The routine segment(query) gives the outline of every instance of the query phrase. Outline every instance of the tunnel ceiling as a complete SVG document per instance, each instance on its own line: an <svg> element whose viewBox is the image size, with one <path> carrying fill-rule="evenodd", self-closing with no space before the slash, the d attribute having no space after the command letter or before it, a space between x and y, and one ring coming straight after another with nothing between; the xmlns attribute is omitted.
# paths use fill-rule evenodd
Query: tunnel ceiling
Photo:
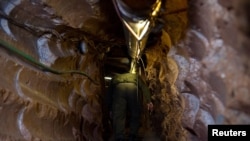
<svg viewBox="0 0 250 141"><path fill-rule="evenodd" d="M1 76L0 87L0 140L12 141L16 140L69 141L102 141L112 136L108 120L108 113L103 102L107 84L103 77L128 69L126 48L122 24L116 13L111 0L62 0L58 1L52 0L0 0L0 62L1 66L0 71ZM142 60L146 63L145 72L146 81L152 93L152 99L155 106L154 114L143 120L152 122L149 128L143 123L143 129L150 129L154 137L169 141L200 140L206 140L206 129L208 124L250 124L249 107L249 57L248 53L249 39L249 15L246 7L250 7L247 0L240 0L236 2L232 0L212 0L208 1L198 0L167 0L164 5L159 17L156 22L156 26L150 34Z"/></svg>

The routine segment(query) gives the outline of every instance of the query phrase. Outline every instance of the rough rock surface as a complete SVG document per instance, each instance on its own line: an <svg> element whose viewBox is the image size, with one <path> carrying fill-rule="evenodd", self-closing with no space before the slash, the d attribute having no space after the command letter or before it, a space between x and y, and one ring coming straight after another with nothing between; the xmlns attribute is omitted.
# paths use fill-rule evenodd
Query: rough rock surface
<svg viewBox="0 0 250 141"><path fill-rule="evenodd" d="M249 2L245 1L209 0L211 1L194 0L188 1L189 9L189 15L188 13L189 24L185 36L173 49L169 54L177 63L179 67L179 76L176 84L178 88L185 100L185 109L183 119L183 125L188 131L190 139L203 141L207 140L207 124L250 124L249 105L250 107L249 98L250 95L249 90L250 83L249 74L249 63L246 49L249 44L249 34L247 33L249 30L249 15L246 7L249 7Z"/></svg>
<svg viewBox="0 0 250 141"><path fill-rule="evenodd" d="M0 71L0 140L13 141L17 140L68 141L98 141L105 140L109 133L103 101L105 94L104 70L112 70L104 67L109 49L124 48L124 38L121 24L114 11L111 1L94 0L0 0L0 62L1 66ZM149 120L151 121L150 131L163 140L174 141L186 140L191 141L207 141L207 124L250 124L249 102L250 98L249 61L250 16L248 10L250 6L248 0L211 0L207 1L201 0L167 0L165 4L165 10L162 14L160 23L164 23L162 31L157 31L151 36L144 55L147 61L146 74L147 83L153 94L152 98L155 105L155 110Z"/></svg>

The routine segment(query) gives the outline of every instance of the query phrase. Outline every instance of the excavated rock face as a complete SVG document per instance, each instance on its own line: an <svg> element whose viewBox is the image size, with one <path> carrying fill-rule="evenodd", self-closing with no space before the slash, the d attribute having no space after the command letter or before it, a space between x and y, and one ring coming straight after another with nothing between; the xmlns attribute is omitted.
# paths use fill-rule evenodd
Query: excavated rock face
<svg viewBox="0 0 250 141"><path fill-rule="evenodd" d="M179 66L179 75L176 84L178 88L185 100L185 109L183 119L183 125L188 131L189 137L193 140L207 140L207 124L250 124L249 105L249 61L246 61L250 58L246 55L246 46L249 46L249 17L246 6L249 8L249 2L245 1L209 0L211 1L192 0L188 2L189 8L189 15L188 13L189 25L185 37L173 49L170 53Z"/></svg>
<svg viewBox="0 0 250 141"><path fill-rule="evenodd" d="M105 96L105 85L104 76L127 67L110 61L125 56L126 48L121 24L115 12L111 1L97 0L1 0L0 5L0 62L1 66L0 71L0 140L12 141L17 140L68 141L85 140L96 141L107 140L112 134L108 120L108 115L103 100ZM161 140L175 141L188 140L198 140L203 141L207 140L207 124L250 124L249 105L249 62L248 49L250 34L249 20L250 18L248 10L250 3L246 0L211 0L207 1L201 0L167 0L164 4L164 10L159 17L158 26L153 31L149 38L148 44L143 55L146 66L145 70L146 80L152 94L152 100L156 109L148 119L151 123L149 128Z"/></svg>
<svg viewBox="0 0 250 141"><path fill-rule="evenodd" d="M1 82L0 113L0 140L49 140L53 141L58 140L102 140L102 112L100 99L101 91L101 77L102 73L100 67L100 54L95 48L83 41L91 36L85 37L84 30L79 30L68 24L64 19L60 17L60 10L57 14L57 9L49 6L49 2L37 1L30 1L26 0L22 1L17 0L15 1L4 0L0 2L1 10L1 43L6 42L9 44L1 44ZM85 2L80 5L88 7ZM79 52L79 46L83 49Z"/></svg>

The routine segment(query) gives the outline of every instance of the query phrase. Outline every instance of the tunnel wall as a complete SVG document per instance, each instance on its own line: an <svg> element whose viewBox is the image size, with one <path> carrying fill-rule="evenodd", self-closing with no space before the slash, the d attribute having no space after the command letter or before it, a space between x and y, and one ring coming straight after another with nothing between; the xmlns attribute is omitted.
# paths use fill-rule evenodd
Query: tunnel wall
<svg viewBox="0 0 250 141"><path fill-rule="evenodd" d="M186 131L188 141L205 141L207 137L207 124L249 124L250 120L249 113L249 48L249 15L247 11L249 4L246 0L235 1L231 0L211 0L207 1L201 0L168 0L166 4L166 14L164 18L164 29L155 47L149 47L146 51L148 65L146 70L148 74L147 81L152 92L156 109L154 114L151 118L153 124L152 127L163 140L184 140L183 127ZM1 47L0 90L0 140L16 140L102 140L102 109L101 104L102 90L101 85L96 85L85 77L73 74L57 75L37 68L17 57L5 49ZM32 57L36 60L54 69L65 70L77 69L85 72L95 80L101 83L102 69L102 60L105 53L105 48L113 45L117 38L117 32L122 33L115 25L119 24L113 16L104 12L111 9L110 1L106 3L107 8L100 6L103 1L70 1L66 0L60 1L45 0L39 1L18 0L12 1L2 0L0 4L1 12L14 19L7 19L1 15L1 26L0 35L1 39L9 43ZM98 44L98 40L108 44L103 48ZM79 52L79 42L81 46L82 52ZM98 35L90 39L91 35Z"/></svg>
<svg viewBox="0 0 250 141"><path fill-rule="evenodd" d="M76 30L71 27L67 26L66 22L59 18L50 7L41 1L14 1L4 0L0 2L0 37L1 41L0 62L1 66L0 70L1 76L0 87L1 91L0 102L0 140L13 141L17 140L22 141L40 140L47 141L61 141L102 140L102 125L101 121L102 115L100 104L100 93L101 89L99 77L101 75L98 60L98 55L85 43L83 54L79 51L78 47L82 41L84 41L81 31L71 34ZM93 59L94 62L90 63Z"/></svg>
<svg viewBox="0 0 250 141"><path fill-rule="evenodd" d="M188 3L188 17L189 21L185 36L170 50L169 55L178 63L179 73L176 84L178 88L185 100L185 108L183 118L183 125L187 131L188 135L188 140L192 141L196 140L203 141L207 140L207 125L212 124L250 124L249 105L249 99L250 95L249 90L249 86L250 82L249 77L249 58L246 54L246 46L249 46L249 34L246 33L249 31L249 20L247 21L247 6L247 1L219 0L211 0L207 1L199 0L190 0Z"/></svg>

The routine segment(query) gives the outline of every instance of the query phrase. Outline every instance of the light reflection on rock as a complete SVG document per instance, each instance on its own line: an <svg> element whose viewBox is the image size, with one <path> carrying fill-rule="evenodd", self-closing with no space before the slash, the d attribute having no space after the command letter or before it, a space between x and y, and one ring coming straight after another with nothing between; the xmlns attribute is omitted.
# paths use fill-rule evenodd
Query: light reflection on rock
<svg viewBox="0 0 250 141"><path fill-rule="evenodd" d="M5 32L7 34L14 39L15 39L15 37L11 31L9 25L8 21L5 19L1 19L0 23L1 21L1 27Z"/></svg>
<svg viewBox="0 0 250 141"><path fill-rule="evenodd" d="M185 116L183 117L184 125L185 126L191 129L193 129L194 124L196 120L196 116L200 107L200 103L199 98L198 98L192 94L186 93L182 93L183 96L185 100L185 107L184 114Z"/></svg>
<svg viewBox="0 0 250 141"><path fill-rule="evenodd" d="M53 65L56 59L57 59L57 55L56 57L50 49L49 42L49 41L52 35L44 35L38 39L37 42L37 49L39 56L39 58L40 62L44 64L45 65L49 66Z"/></svg>

